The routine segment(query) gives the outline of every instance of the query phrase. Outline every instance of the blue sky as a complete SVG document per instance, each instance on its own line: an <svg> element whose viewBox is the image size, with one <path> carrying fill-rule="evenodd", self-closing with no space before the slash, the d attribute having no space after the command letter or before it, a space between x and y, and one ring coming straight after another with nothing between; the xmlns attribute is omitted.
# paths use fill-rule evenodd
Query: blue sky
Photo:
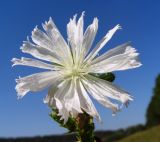
<svg viewBox="0 0 160 142"><path fill-rule="evenodd" d="M8 137L27 136L44 135L65 133L64 129L59 127L48 115L50 110L42 101L48 90L36 93L30 93L21 100L17 100L15 89L15 79L19 76L24 76L41 70L27 67L18 67L12 68L10 60L14 57L29 56L23 54L19 49L26 37L31 35L31 32L37 24L41 28L41 23L49 19L50 15L53 18L57 26L64 36L66 38L66 25L71 17L76 13L80 15L82 11L85 11L85 27L92 22L93 17L98 17L99 21L99 30L96 38L95 43L103 37L107 31L117 24L121 24L123 29L116 34L103 50L103 52L118 45L127 41L132 41L133 46L140 52L140 58L143 64L141 68L126 71L116 72L116 79L115 83L131 93L135 97L135 101L131 103L128 109L124 109L122 112L118 113L116 117L111 117L111 111L103 107L96 102L94 102L102 118L103 122L102 124L96 123L96 129L111 129L124 128L136 124L145 122L145 112L151 96L155 78L160 71L160 63L159 59L160 55L160 12L159 8L160 2L157 0L137 0L131 1L125 0L121 1L101 0L76 0L78 1L70 0L16 0L12 1L6 0L0 0L0 67L1 65L0 74L0 92L1 90L0 99L0 137Z"/></svg>

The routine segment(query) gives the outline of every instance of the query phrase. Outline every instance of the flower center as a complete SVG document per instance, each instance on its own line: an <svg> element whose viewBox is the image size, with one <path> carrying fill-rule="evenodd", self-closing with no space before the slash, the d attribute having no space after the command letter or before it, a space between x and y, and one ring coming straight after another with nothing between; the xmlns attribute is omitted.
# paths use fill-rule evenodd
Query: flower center
<svg viewBox="0 0 160 142"><path fill-rule="evenodd" d="M80 74L81 73L79 68L77 68L74 66L71 71L71 75L74 76L79 76Z"/></svg>
<svg viewBox="0 0 160 142"><path fill-rule="evenodd" d="M79 66L76 64L72 64L74 65L69 66L65 68L64 67L64 72L63 73L65 74L63 74L66 78L70 77L68 78L73 77L78 77L82 76L86 74L88 74L88 72L87 68L83 68L85 67L79 65Z"/></svg>

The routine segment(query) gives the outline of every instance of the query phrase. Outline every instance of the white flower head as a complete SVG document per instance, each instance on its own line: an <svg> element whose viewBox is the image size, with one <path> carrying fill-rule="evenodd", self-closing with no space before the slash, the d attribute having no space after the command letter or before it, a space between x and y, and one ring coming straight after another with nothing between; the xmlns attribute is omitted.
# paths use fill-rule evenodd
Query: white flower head
<svg viewBox="0 0 160 142"><path fill-rule="evenodd" d="M22 78L16 79L17 84L16 89L19 98L21 98L29 92L34 92L39 91L45 88L50 87L49 92L43 102L50 104L48 105L52 107L57 108L62 119L66 122L69 116L76 117L80 113L84 111L90 115L100 120L100 117L89 96L90 95L100 103L106 107L111 109L114 113L119 110L120 107L116 104L111 101L117 100L127 105L130 100L133 100L131 96L126 92L109 82L98 78L91 74L98 73L104 73L135 68L141 66L141 64L138 60L138 54L135 49L131 46L129 42L123 44L118 46L99 56L97 56L99 52L111 38L117 30L121 29L120 25L117 25L112 29L98 42L94 48L91 48L97 32L98 28L98 19L94 17L92 24L88 26L84 33L83 28L83 24L84 13L82 13L81 17L76 21L77 14L72 18L67 25L68 42L65 41L51 18L50 17L49 21L42 24L44 31L42 31L36 27L33 31L31 36L32 42L29 41L29 39L23 43L21 49L23 53L27 53L40 60L22 57L21 59L14 58L12 59L13 65L22 65L40 68L48 70L48 71L27 76ZM43 63L41 60L48 61ZM50 64L47 62L51 62Z"/></svg>

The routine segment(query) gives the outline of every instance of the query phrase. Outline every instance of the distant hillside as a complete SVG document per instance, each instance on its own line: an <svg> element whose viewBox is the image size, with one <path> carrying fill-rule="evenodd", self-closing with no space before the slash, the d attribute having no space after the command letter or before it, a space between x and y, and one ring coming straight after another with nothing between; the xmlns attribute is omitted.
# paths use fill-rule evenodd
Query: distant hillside
<svg viewBox="0 0 160 142"><path fill-rule="evenodd" d="M21 138L12 138L4 139L0 138L0 142L75 142L76 140L74 136L75 135L54 135L52 136L47 136L39 137L35 137L25 138L27 137Z"/></svg>
<svg viewBox="0 0 160 142"><path fill-rule="evenodd" d="M121 129L114 131L98 131L95 133L97 137L102 138L100 139L104 142L115 142L117 140L123 139L125 137L133 134L139 131L141 131L145 129L146 128L142 125L136 125L138 126L133 126L126 129ZM24 138L13 138L15 139L11 138L5 139L0 138L0 142L76 142L76 140L75 135L55 135L51 136L38 137Z"/></svg>
<svg viewBox="0 0 160 142"><path fill-rule="evenodd" d="M160 126L156 126L158 127L154 127L150 129L146 130L142 132L139 132L127 137L128 138L125 138L117 142L160 142Z"/></svg>

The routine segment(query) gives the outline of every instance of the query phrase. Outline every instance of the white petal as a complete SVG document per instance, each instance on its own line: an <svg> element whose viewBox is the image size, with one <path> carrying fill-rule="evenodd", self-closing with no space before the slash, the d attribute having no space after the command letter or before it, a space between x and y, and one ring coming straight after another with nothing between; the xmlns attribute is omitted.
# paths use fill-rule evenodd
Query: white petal
<svg viewBox="0 0 160 142"><path fill-rule="evenodd" d="M89 64L90 62L98 53L104 46L112 37L117 30L122 28L119 26L121 25L117 25L112 29L100 40L96 46L90 53L86 58L85 61L87 61Z"/></svg>
<svg viewBox="0 0 160 142"><path fill-rule="evenodd" d="M71 18L70 21L67 25L67 29L68 39L73 49L74 48L79 47L79 45L82 45L83 39L83 23L84 11L76 24L76 17L77 15L74 16L72 20Z"/></svg>
<svg viewBox="0 0 160 142"><path fill-rule="evenodd" d="M32 92L36 92L41 90L52 85L54 82L60 79L61 79L61 78L60 74L56 71L48 71L50 72L35 73L37 74L30 75L22 78L16 79L17 84L15 90L16 88L17 94L18 92L18 97L21 98L27 93L30 91Z"/></svg>
<svg viewBox="0 0 160 142"><path fill-rule="evenodd" d="M55 70L56 69L53 65L42 62L38 60L27 58L23 57L20 59L14 58L12 59L13 65L12 66L18 65L22 65L34 67L45 69L51 70Z"/></svg>
<svg viewBox="0 0 160 142"><path fill-rule="evenodd" d="M74 80L72 80L70 84L70 87L67 92L65 96L64 97L65 106L70 112L73 117L75 117L79 114L77 113L83 113L81 109L80 102L78 94L76 87L76 81Z"/></svg>
<svg viewBox="0 0 160 142"><path fill-rule="evenodd" d="M141 64L138 59L138 54L134 48L129 45L126 44L126 46L121 46L121 49L120 47L112 49L112 51L109 51L109 54L101 55L103 56L98 58L95 62L93 61L92 65L89 67L91 68L90 72L99 73L111 72L114 71L123 70L135 68L141 66ZM117 51L117 55L116 53ZM105 58L106 56L106 60Z"/></svg>
<svg viewBox="0 0 160 142"><path fill-rule="evenodd" d="M54 96L58 89L58 86L61 82L61 80L56 80L58 81L55 81L49 89L48 94L44 99L44 101L43 99L44 103L46 103L52 108L56 108L56 102Z"/></svg>
<svg viewBox="0 0 160 142"><path fill-rule="evenodd" d="M57 91L55 92L54 97L56 103L56 107L58 110L58 115L61 116L61 120L64 120L64 124L66 123L70 115L69 111L68 110L65 106L65 104L63 98L65 94L68 89L70 84L69 84L68 80L66 80L62 82L57 86Z"/></svg>
<svg viewBox="0 0 160 142"><path fill-rule="evenodd" d="M57 88L58 88L54 95L54 99L56 103L56 107L58 110L58 115L61 116L61 120L64 120L64 124L66 123L70 115L69 116L69 112L68 110L65 106L65 104L63 98L66 92L67 90L68 92L69 83L66 81L64 81L58 85Z"/></svg>
<svg viewBox="0 0 160 142"><path fill-rule="evenodd" d="M40 46L49 50L54 51L53 49L53 45L49 37L43 32L36 27L35 27L33 31L32 32L32 36L31 36L34 43Z"/></svg>
<svg viewBox="0 0 160 142"><path fill-rule="evenodd" d="M70 113L73 117L75 117L79 114L77 113L82 113L81 107L80 106L80 102L77 91L75 85L75 81L73 80L69 80L67 81L67 80L65 81L58 86L58 90L55 94L54 96L55 100L59 100L59 103L60 101L62 105L58 105L59 112L62 117L66 119L66 117L63 113L63 109L61 108L64 108L68 113L66 114Z"/></svg>
<svg viewBox="0 0 160 142"><path fill-rule="evenodd" d="M68 41L70 43L73 56L75 58L76 51L75 47L76 49L76 45L75 36L77 28L76 25L76 19L77 15L74 15L73 19L70 19L70 21L67 25L67 29Z"/></svg>
<svg viewBox="0 0 160 142"><path fill-rule="evenodd" d="M35 45L28 41L24 41L24 43L22 47L21 48L22 52L25 53L31 54L32 56L37 58L43 60L51 62L56 62L54 63L62 64L59 57L54 53L51 51L45 48L38 46Z"/></svg>
<svg viewBox="0 0 160 142"><path fill-rule="evenodd" d="M84 21L83 17L84 19L84 12L82 12L81 16L78 21L77 24L77 33L76 34L78 35L74 35L78 37L75 37L75 39L77 43L78 44L82 44L83 40L83 31Z"/></svg>
<svg viewBox="0 0 160 142"><path fill-rule="evenodd" d="M57 107L59 111L58 115L61 116L60 120L64 120L64 125L68 120L68 119L70 116L69 111L67 109L64 105L64 103L62 103L59 99L55 98L56 104Z"/></svg>
<svg viewBox="0 0 160 142"><path fill-rule="evenodd" d="M69 47L59 31L53 21L51 17L49 20L49 21L42 25L44 29L48 35L51 39L52 44L53 42L55 52L56 52L60 55L66 59L68 58L71 59L71 53Z"/></svg>
<svg viewBox="0 0 160 142"><path fill-rule="evenodd" d="M98 19L96 18L94 18L93 23L87 27L87 28L84 34L83 45L83 46L85 49L85 54L86 56L91 48L93 42L95 38L98 28Z"/></svg>
<svg viewBox="0 0 160 142"><path fill-rule="evenodd" d="M80 102L81 108L87 113L93 117L94 117L98 120L101 121L101 119L96 109L89 96L88 95L87 91L86 90L81 82L82 81L77 81L77 90Z"/></svg>
<svg viewBox="0 0 160 142"><path fill-rule="evenodd" d="M116 55L120 54L124 54L124 53L126 49L131 43L132 42L127 42L125 43L120 45L116 47L109 50L103 54L94 59L91 64L95 64L96 63L104 60Z"/></svg>
<svg viewBox="0 0 160 142"><path fill-rule="evenodd" d="M105 93L103 89L97 87L96 89L94 84L93 86L93 84L94 82L90 80L87 79L83 79L83 83L84 83L87 90L94 99L95 99L100 103L106 107L112 109L113 113L117 113L115 112L119 111L118 104L115 104L110 101L109 98L108 98L104 95Z"/></svg>
<svg viewBox="0 0 160 142"><path fill-rule="evenodd" d="M61 50L58 49L60 49L59 47L55 48L53 48L57 46L53 44L56 44L54 43L53 43L49 37L43 32L41 31L36 27L32 33L32 38L33 42L40 46L41 47L42 47L52 52L59 57L61 61L63 61L64 64L69 62L65 62L66 60L65 56Z"/></svg>
<svg viewBox="0 0 160 142"><path fill-rule="evenodd" d="M123 90L109 82L102 79L100 79L96 77L89 75L87 76L89 77L86 77L90 82L96 90L100 90L101 93L105 96L109 98L117 100L124 104L125 104L129 101L132 101L133 100L132 96L129 95L129 93ZM102 89L103 91L103 92L101 91Z"/></svg>
<svg viewBox="0 0 160 142"><path fill-rule="evenodd" d="M70 21L67 25L67 30L68 40L71 46L72 54L73 52L73 57L75 61L73 62L77 62L79 58L79 56L83 56L81 55L83 52L82 48L83 40L83 23L84 11L76 24L76 15L72 18L74 19L70 19Z"/></svg>

